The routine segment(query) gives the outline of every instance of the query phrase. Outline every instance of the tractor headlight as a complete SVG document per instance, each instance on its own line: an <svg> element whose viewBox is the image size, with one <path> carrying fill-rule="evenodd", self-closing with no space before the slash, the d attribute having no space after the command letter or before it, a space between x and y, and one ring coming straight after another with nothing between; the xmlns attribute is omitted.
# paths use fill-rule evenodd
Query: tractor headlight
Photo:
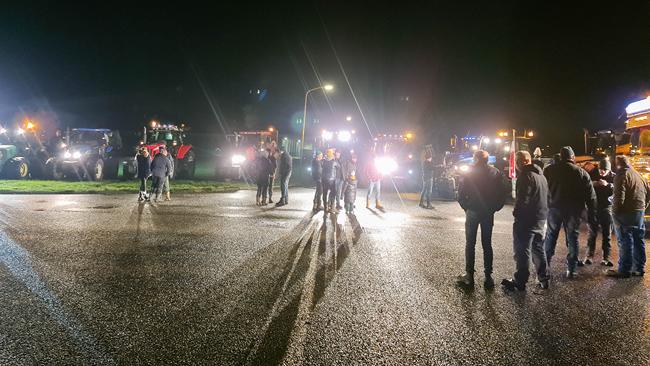
<svg viewBox="0 0 650 366"><path fill-rule="evenodd" d="M469 171L469 165L461 165L459 168L459 169L461 172L465 172Z"/></svg>
<svg viewBox="0 0 650 366"><path fill-rule="evenodd" d="M231 162L233 167L237 167L241 165L246 160L245 156L238 154L236 154L231 157Z"/></svg>
<svg viewBox="0 0 650 366"><path fill-rule="evenodd" d="M397 163L393 158L389 157L380 157L375 159L375 166L379 172L383 175L389 175L396 171L398 167Z"/></svg>
<svg viewBox="0 0 650 366"><path fill-rule="evenodd" d="M72 153L72 158L76 159L80 159L81 157L81 153L78 151L74 151L76 152Z"/></svg>
<svg viewBox="0 0 650 366"><path fill-rule="evenodd" d="M72 157L72 155L69 151L65 151L63 155L64 158L68 159Z"/></svg>

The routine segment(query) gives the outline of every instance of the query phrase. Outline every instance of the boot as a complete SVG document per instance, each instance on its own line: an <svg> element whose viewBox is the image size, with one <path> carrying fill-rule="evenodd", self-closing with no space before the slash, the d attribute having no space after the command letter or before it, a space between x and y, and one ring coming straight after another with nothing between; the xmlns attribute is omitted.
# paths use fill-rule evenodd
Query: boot
<svg viewBox="0 0 650 366"><path fill-rule="evenodd" d="M473 274L469 273L464 273L466 274L457 277L456 282L457 286L458 286L462 288L473 288L474 286L474 278Z"/></svg>
<svg viewBox="0 0 650 366"><path fill-rule="evenodd" d="M267 204L266 198L263 198L260 204L262 206L266 206Z"/></svg>
<svg viewBox="0 0 650 366"><path fill-rule="evenodd" d="M259 197L256 197L256 206L260 206L260 204L261 202Z"/></svg>
<svg viewBox="0 0 650 366"><path fill-rule="evenodd" d="M163 200L168 201L172 200L171 199L170 194L170 192L166 192L165 199Z"/></svg>
<svg viewBox="0 0 650 366"><path fill-rule="evenodd" d="M154 196L154 202L158 202L159 194L157 191Z"/></svg>
<svg viewBox="0 0 650 366"><path fill-rule="evenodd" d="M378 209L382 209L384 208L381 204L379 200L376 200L376 208Z"/></svg>
<svg viewBox="0 0 650 366"><path fill-rule="evenodd" d="M145 197L144 193L141 190L139 193L138 200L139 202L144 201Z"/></svg>

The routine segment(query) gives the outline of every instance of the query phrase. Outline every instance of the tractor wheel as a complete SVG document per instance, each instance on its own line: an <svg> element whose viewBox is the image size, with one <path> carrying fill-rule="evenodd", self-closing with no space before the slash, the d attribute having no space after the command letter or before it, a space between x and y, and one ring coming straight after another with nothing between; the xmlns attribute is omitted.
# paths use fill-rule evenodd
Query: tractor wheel
<svg viewBox="0 0 650 366"><path fill-rule="evenodd" d="M94 159L90 161L86 167L89 180L97 181L101 181L104 177L104 163L102 159L98 158L99 159Z"/></svg>
<svg viewBox="0 0 650 366"><path fill-rule="evenodd" d="M63 180L65 176L63 172L55 160L52 158L47 161L45 165L46 175L48 179L59 180Z"/></svg>
<svg viewBox="0 0 650 366"><path fill-rule="evenodd" d="M8 161L5 166L3 170L3 175L10 179L25 179L29 178L30 170L29 164L27 160L19 157L20 158L14 158Z"/></svg>

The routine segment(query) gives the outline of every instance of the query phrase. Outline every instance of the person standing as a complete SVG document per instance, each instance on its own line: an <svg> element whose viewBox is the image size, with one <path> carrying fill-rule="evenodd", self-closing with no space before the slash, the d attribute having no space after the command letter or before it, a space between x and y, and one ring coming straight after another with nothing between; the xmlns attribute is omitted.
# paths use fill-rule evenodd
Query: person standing
<svg viewBox="0 0 650 366"><path fill-rule="evenodd" d="M458 192L458 202L465 211L465 233L466 237L465 256L466 263L464 275L458 276L457 284L462 287L473 288L474 282L475 250L478 228L481 227L481 242L483 250L485 279L484 286L488 290L495 286L492 278L493 262L493 253L491 241L494 218L494 214L504 206L507 188L503 174L497 169L488 165L489 154L485 151L479 150L474 153L474 164L466 174L461 179Z"/></svg>
<svg viewBox="0 0 650 366"><path fill-rule="evenodd" d="M166 150L165 149L164 154L166 156L170 163L170 170L165 178L163 186L162 192L165 198L164 199L165 201L169 201L171 200L170 193L171 188L170 183L170 181L174 174L175 165L173 156Z"/></svg>
<svg viewBox="0 0 650 366"><path fill-rule="evenodd" d="M172 167L170 161L167 157L167 151L165 147L161 147L151 163L152 184L152 188L154 195L154 202L157 202L160 195L164 188L165 180L169 175L172 170Z"/></svg>
<svg viewBox="0 0 650 366"><path fill-rule="evenodd" d="M541 289L549 289L549 276L546 255L544 249L544 227L548 212L548 186L542 170L531 158L530 153L526 151L518 151L516 155L517 178L516 183L516 195L513 213L514 218L513 231L513 247L516 269L512 279L504 279L501 283L504 288L511 291L518 290L524 291L530 275L529 264L531 255L536 270L538 282L537 286Z"/></svg>
<svg viewBox="0 0 650 366"><path fill-rule="evenodd" d="M267 198L269 179L270 175L272 172L272 166L268 156L268 151L261 151L256 159L256 178L257 188L256 201L256 205L261 206L267 205Z"/></svg>
<svg viewBox="0 0 650 366"><path fill-rule="evenodd" d="M590 174L596 195L597 199L597 208L595 221L589 224L589 235L587 244L588 250L586 258L584 260L584 264L591 265L593 261L598 233L600 231L602 235L602 245L603 257L600 265L611 267L614 265L610 260L611 246L611 234L613 225L612 206L612 199L614 192L613 181L614 183L614 175L611 170L611 163L607 158L600 161L597 168L592 169Z"/></svg>
<svg viewBox="0 0 650 366"><path fill-rule="evenodd" d="M323 191L322 178L323 168L322 164L323 156L322 152L318 151L312 161L311 172L312 178L315 184L315 193L313 203L313 211L318 211L324 208L321 203Z"/></svg>
<svg viewBox="0 0 650 366"><path fill-rule="evenodd" d="M545 250L549 267L554 254L560 229L564 228L568 248L567 261L567 277L572 278L578 277L576 267L580 265L578 257L579 247L579 229L582 212L587 206L589 221L593 223L596 207L596 195L590 177L586 171L575 164L575 155L571 146L564 146L560 153L561 161L549 166L543 171L547 180L549 189L549 212L547 222L547 230L545 240Z"/></svg>
<svg viewBox="0 0 650 366"><path fill-rule="evenodd" d="M335 185L336 187L335 198L336 196L336 209L340 211L343 207L341 205L341 201L343 198L343 186L345 181L343 171L343 162L341 158L341 152L337 150L334 154L336 163L337 164L336 179Z"/></svg>
<svg viewBox="0 0 650 366"><path fill-rule="evenodd" d="M345 209L347 214L352 214L354 210L354 204L356 200L357 180L357 158L356 154L352 153L349 160L346 161L343 170L345 183L343 184L344 190L344 203Z"/></svg>
<svg viewBox="0 0 650 366"><path fill-rule="evenodd" d="M268 190L268 203L273 203L272 196L274 182L275 176L277 169L277 164L276 155L275 155L277 151L276 149L272 150L270 149L266 149L267 153L271 166L271 174L269 175Z"/></svg>
<svg viewBox="0 0 650 366"><path fill-rule="evenodd" d="M322 164L322 176L323 204L325 212L330 212L337 213L334 206L336 195L336 182L337 172L340 170L332 149L328 149L326 153L326 157Z"/></svg>
<svg viewBox="0 0 650 366"><path fill-rule="evenodd" d="M276 205L278 207L288 204L288 191L289 181L292 171L292 158L288 151L283 147L280 153L278 168L278 172L280 179L281 197L279 201Z"/></svg>
<svg viewBox="0 0 650 366"><path fill-rule="evenodd" d="M149 196L147 192L147 181L151 174L151 158L149 152L147 148L143 147L139 151L138 155L136 156L137 168L137 176L140 182L140 186L138 200L139 201L149 200Z"/></svg>
<svg viewBox="0 0 650 366"><path fill-rule="evenodd" d="M644 276L646 258L644 238L645 231L644 218L644 213L650 201L650 185L641 175L632 168L627 156L617 156L615 160L617 171L614 181L613 213L619 253L618 270L609 269L605 272L608 277L625 278L632 276Z"/></svg>
<svg viewBox="0 0 650 366"><path fill-rule="evenodd" d="M422 174L423 186L420 199L419 207L427 209L432 209L431 201L433 190L433 186L434 174L435 166L433 162L433 157L431 153L427 153L423 162L422 163Z"/></svg>
<svg viewBox="0 0 650 366"><path fill-rule="evenodd" d="M382 176L376 166L375 159L376 155L372 153L371 158L367 163L365 173L369 183L368 187L366 204L366 208L369 209L371 197L374 195L375 203L375 207L380 210L384 208L383 207L380 202L381 194L381 184Z"/></svg>

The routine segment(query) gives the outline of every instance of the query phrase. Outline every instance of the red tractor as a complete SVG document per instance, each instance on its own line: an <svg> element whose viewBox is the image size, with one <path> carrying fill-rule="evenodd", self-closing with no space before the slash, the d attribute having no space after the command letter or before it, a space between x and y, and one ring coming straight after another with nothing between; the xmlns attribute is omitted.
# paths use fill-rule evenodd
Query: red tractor
<svg viewBox="0 0 650 366"><path fill-rule="evenodd" d="M194 178L196 163L196 157L192 145L188 144L184 141L186 135L182 127L169 124L162 124L153 121L150 128L145 127L143 137L139 145L146 147L152 156L158 153L160 147L165 146L175 160L174 171L174 177L189 179Z"/></svg>

